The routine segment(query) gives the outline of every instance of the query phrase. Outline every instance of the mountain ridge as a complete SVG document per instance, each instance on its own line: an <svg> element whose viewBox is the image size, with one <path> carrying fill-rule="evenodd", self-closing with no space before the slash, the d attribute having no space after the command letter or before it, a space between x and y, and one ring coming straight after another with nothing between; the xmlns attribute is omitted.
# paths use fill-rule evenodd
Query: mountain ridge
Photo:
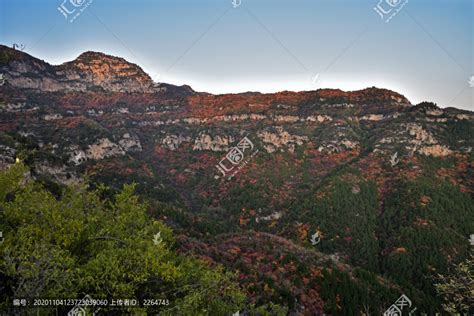
<svg viewBox="0 0 474 316"><path fill-rule="evenodd" d="M139 194L150 203L149 212L179 233L179 251L200 257L211 265L222 264L238 274L238 281L251 297L252 303L280 303L291 308L293 315L312 315L324 313L354 315L368 307L381 313L403 293L407 294L419 308L433 315L440 308L432 280L437 273L448 273L448 267L467 257L470 248L468 237L474 230L474 112L452 108L441 108L429 101L414 105L402 95L386 89L370 88L350 92L334 89L296 92L286 91L271 94L251 93L214 95L163 83L154 85L152 92L144 91L140 80L149 80L138 69L117 59L109 62L118 68L110 70L108 57L88 52L77 61L59 68L10 49L0 48L0 71L6 79L0 87L0 169L10 168L19 159L29 168L31 176L59 196L64 185L80 185L87 181L93 187L105 184L113 192L125 184L135 182ZM133 73L131 82L119 75L121 71ZM309 237L319 235L319 242L315 246ZM231 172L223 174L222 165Z"/></svg>
<svg viewBox="0 0 474 316"><path fill-rule="evenodd" d="M8 67L11 62L20 61L35 65L41 70L46 72L41 75L50 77L70 71L76 71L75 77L70 74L68 78L61 80L65 81L79 78L86 80L84 72L90 72L96 70L95 77L88 80L107 91L116 92L125 92L152 93L159 92L161 87L183 88L195 92L189 85L177 86L170 84L153 82L150 76L139 66L130 62L123 58L96 51L88 51L81 53L76 59L57 65L52 65L45 61L38 59L27 53L10 48L4 45L0 45L0 66L7 73L12 71L11 67ZM229 95L241 96L258 95L278 95L288 93L302 93L320 91L323 96L346 96L351 95L355 96L362 94L371 95L390 94L398 98L402 98L406 103L410 103L404 96L394 91L384 88L368 87L363 89L351 91L345 91L338 89L322 89L306 91L283 91L272 93L251 92L214 94L206 92L200 92L204 95L220 96ZM117 76L117 80L130 75L135 79L144 87L141 89L136 86L120 89L115 87L99 84L109 77L114 77L113 74L108 74L106 70L115 69L107 66L111 63L116 65L116 70L129 69L129 72L124 73L122 76ZM22 81L12 80L14 76L6 76L7 81L12 81L12 85L22 88L28 88L43 89L46 91L85 91L90 90L94 86L84 87L71 86L67 88L55 87L46 87L40 84L27 84ZM25 71L21 71L22 75L28 75Z"/></svg>

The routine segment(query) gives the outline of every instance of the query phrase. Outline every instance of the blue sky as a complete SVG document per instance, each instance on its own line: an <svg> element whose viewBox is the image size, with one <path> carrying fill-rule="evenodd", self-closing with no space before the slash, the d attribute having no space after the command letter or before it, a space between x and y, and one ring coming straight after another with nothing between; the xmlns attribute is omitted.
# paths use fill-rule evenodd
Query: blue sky
<svg viewBox="0 0 474 316"><path fill-rule="evenodd" d="M54 64L72 60L85 50L99 51L118 56L138 64L156 80L176 84L190 84L195 90L216 93L252 91L270 92L286 90L299 91L330 87L351 90L374 86L392 89L405 95L414 103L425 100L437 102L440 107L452 106L474 110L474 88L470 88L468 81L474 73L473 41L474 17L474 0L411 0L386 24L373 9L380 0L241 0L241 5L233 9L232 0L94 0L72 24L57 9L63 0L0 0L0 44L23 43L26 52ZM382 0L385 9L388 1L400 1L396 8L406 0ZM69 1L92 1L88 0L66 0L66 7L70 7Z"/></svg>

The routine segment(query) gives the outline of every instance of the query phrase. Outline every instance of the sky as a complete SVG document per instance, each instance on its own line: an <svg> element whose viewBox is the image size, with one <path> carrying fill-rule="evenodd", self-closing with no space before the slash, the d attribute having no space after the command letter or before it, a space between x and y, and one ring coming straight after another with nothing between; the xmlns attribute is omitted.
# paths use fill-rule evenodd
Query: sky
<svg viewBox="0 0 474 316"><path fill-rule="evenodd" d="M394 90L404 95L414 104L423 101L432 101L443 107L455 107L474 110L474 88L468 83L474 74L474 0L34 0L0 0L0 43L5 45L22 44L25 52L53 64L59 64L72 60L85 51L98 51L121 57L139 65L156 81L180 85L188 84L195 90L219 94L252 91L265 92L315 90L321 88L338 88L344 90L356 90L373 86ZM61 4L65 14L60 13Z"/></svg>

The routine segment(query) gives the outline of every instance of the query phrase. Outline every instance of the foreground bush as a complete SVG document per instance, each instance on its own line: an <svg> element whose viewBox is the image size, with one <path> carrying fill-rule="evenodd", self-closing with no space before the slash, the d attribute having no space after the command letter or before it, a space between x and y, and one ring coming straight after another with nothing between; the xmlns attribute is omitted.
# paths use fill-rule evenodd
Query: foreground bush
<svg viewBox="0 0 474 316"><path fill-rule="evenodd" d="M211 269L198 260L177 254L173 247L173 232L160 222L147 216L145 204L141 203L135 194L133 185L127 185L112 198L106 200L103 187L92 191L84 188L66 188L57 198L38 183L28 179L25 168L18 163L7 171L0 173L0 229L3 233L4 239L0 246L1 253L0 266L1 295L0 310L8 314L66 314L73 306L32 307L35 298L54 299L82 298L86 295L96 299L122 299L136 299L139 303L146 299L162 299L164 306L116 307L102 307L101 311L111 315L127 312L135 314L158 313L162 315L229 315L241 310L245 297L231 279L231 275L219 269ZM13 307L13 299L28 299L30 307Z"/></svg>

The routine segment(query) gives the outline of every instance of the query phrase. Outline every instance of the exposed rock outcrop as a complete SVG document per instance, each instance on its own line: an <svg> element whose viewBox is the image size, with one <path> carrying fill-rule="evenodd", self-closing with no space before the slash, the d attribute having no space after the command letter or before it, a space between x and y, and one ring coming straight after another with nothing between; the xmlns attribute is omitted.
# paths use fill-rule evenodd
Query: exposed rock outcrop
<svg viewBox="0 0 474 316"><path fill-rule="evenodd" d="M263 146L268 153L272 153L279 149L283 151L283 147L286 147L290 152L294 152L296 145L301 145L305 142L309 141L309 137L305 136L292 135L279 126L274 128L276 132L264 131L258 132L258 136L262 141L265 145Z"/></svg>
<svg viewBox="0 0 474 316"><path fill-rule="evenodd" d="M121 58L94 52L87 52L82 54L75 60L58 66L54 66L19 51L0 45L0 51L7 57L5 63L0 65L0 69L9 85L19 88L26 88L50 92L63 91L70 92L74 91L101 90L115 92L126 92L149 93L155 92L153 80L140 67Z"/></svg>
<svg viewBox="0 0 474 316"><path fill-rule="evenodd" d="M198 138L195 139L194 143L193 150L208 150L220 152L221 151L226 151L229 149L229 145L235 141L234 137L230 136L229 137L223 136L216 136L212 137L210 134L201 133Z"/></svg>
<svg viewBox="0 0 474 316"><path fill-rule="evenodd" d="M70 161L76 165L80 165L88 160L100 160L111 157L125 155L125 151L119 145L112 142L107 138L102 138L97 141L93 144L89 145L86 150L81 150L77 145L71 146L70 151Z"/></svg>

